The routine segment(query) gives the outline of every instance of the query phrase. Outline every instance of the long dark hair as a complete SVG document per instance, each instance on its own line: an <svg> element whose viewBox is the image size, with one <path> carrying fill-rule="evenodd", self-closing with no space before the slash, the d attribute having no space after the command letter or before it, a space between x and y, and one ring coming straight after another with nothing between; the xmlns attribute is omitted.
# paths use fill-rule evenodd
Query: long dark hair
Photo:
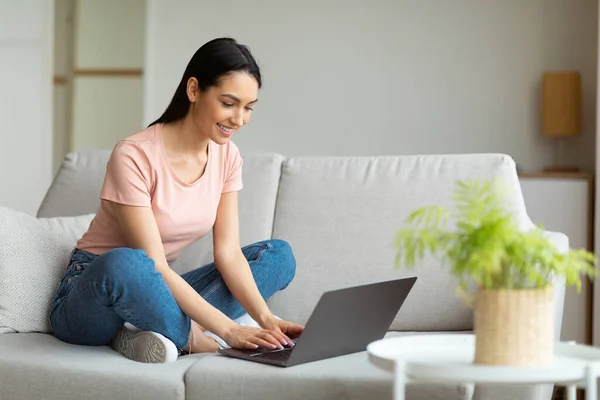
<svg viewBox="0 0 600 400"><path fill-rule="evenodd" d="M206 43L197 50L187 65L182 78L169 105L162 115L156 121L152 122L149 126L159 123L168 123L184 118L189 110L190 102L187 96L187 81L192 77L197 78L200 91L205 91L218 83L219 78L231 72L246 72L255 78L260 89L262 85L260 70L248 47L238 43L234 38L217 38Z"/></svg>

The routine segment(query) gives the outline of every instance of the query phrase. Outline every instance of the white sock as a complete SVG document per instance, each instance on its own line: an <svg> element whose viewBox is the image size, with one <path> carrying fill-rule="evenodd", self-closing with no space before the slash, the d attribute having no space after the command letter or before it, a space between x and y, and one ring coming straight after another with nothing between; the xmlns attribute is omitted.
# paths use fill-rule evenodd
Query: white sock
<svg viewBox="0 0 600 400"><path fill-rule="evenodd" d="M132 324L128 322L125 322L124 324L124 328L129 330L132 331L137 332L142 330L136 327Z"/></svg>

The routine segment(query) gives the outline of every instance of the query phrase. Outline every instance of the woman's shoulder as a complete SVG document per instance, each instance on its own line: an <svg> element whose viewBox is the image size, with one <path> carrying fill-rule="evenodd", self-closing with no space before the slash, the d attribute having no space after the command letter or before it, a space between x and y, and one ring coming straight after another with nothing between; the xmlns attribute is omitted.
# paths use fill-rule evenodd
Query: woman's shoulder
<svg viewBox="0 0 600 400"><path fill-rule="evenodd" d="M217 155L218 161L213 163L215 173L219 173L224 185L222 193L229 191L238 190L242 189L242 181L241 172L243 161L238 148L233 142L229 141L221 146L213 142L213 147L217 149L218 154Z"/></svg>
<svg viewBox="0 0 600 400"><path fill-rule="evenodd" d="M239 149L235 143L229 140L227 143L220 145L214 142L211 142L211 149L213 149L217 156L223 163L228 164L235 163L239 159L241 159L241 155Z"/></svg>
<svg viewBox="0 0 600 400"><path fill-rule="evenodd" d="M158 130L155 125L153 125L142 130L136 133L126 137L120 140L118 144L127 143L145 147L148 146L154 146L158 145Z"/></svg>
<svg viewBox="0 0 600 400"><path fill-rule="evenodd" d="M160 148L159 147L158 136L156 132L155 126L151 126L122 139L116 143L113 149L113 157L125 156L139 158L144 158L152 164L155 164L156 160L159 155Z"/></svg>

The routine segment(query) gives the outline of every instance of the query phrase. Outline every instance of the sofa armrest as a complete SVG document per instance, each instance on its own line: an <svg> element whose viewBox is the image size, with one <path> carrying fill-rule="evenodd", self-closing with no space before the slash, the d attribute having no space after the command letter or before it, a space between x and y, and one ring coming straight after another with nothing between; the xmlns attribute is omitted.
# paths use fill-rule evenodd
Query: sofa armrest
<svg viewBox="0 0 600 400"><path fill-rule="evenodd" d="M565 285L565 279L562 277L556 277L554 282L555 318L555 339L560 340L562 324L562 319L564 307L566 286ZM569 238L564 234L559 232L543 231L543 235L553 243L561 253L566 254L569 250Z"/></svg>

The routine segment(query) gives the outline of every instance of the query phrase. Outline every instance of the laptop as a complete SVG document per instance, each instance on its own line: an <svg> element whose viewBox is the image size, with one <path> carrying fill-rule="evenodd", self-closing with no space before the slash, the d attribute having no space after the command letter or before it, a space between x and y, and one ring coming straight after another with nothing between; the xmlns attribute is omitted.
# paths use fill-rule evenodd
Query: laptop
<svg viewBox="0 0 600 400"><path fill-rule="evenodd" d="M260 347L256 349L237 349L229 348L219 349L220 353L226 356L282 367L287 367L358 352L364 351L369 343L383 338L417 279L415 277L374 283L324 292L309 318L300 337L294 340L294 347L274 350Z"/></svg>

